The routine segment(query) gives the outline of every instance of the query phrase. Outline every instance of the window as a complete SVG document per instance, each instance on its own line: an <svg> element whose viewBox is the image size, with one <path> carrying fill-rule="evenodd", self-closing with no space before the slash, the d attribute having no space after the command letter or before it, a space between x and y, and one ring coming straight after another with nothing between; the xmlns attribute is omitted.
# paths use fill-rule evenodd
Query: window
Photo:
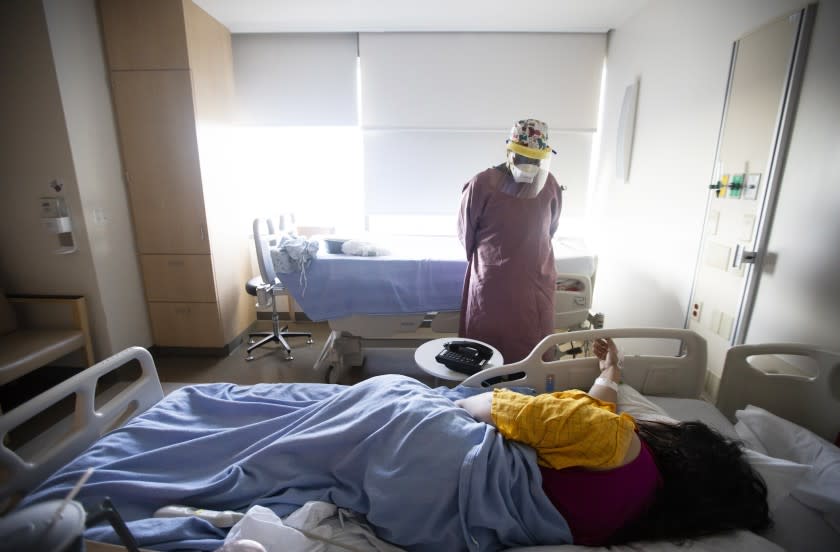
<svg viewBox="0 0 840 552"><path fill-rule="evenodd" d="M234 34L233 45L238 118L236 136L237 174L259 200L259 214L294 213L299 226L333 226L339 233L363 231L396 234L452 235L462 188L475 173L504 161L506 133L517 118L536 117L549 123L551 144L558 154L552 158L552 171L565 190L562 221L564 234L582 226L590 193L590 175L606 41L605 34L521 33L375 33L345 34Z"/></svg>
<svg viewBox="0 0 840 552"><path fill-rule="evenodd" d="M238 181L256 201L255 215L275 216L280 213L293 213L299 226L334 227L337 232L353 232L363 228L362 161L361 137L358 125L358 71L357 36L353 33L293 33L289 34L237 34L232 37L238 127L234 128L235 169Z"/></svg>
<svg viewBox="0 0 840 552"><path fill-rule="evenodd" d="M297 226L334 227L337 233L353 233L363 229L362 165L361 134L358 127L239 126L235 130L236 136L234 140L237 161L236 178L249 188L249 196L255 199L254 209L268 216L289 212L294 213Z"/></svg>

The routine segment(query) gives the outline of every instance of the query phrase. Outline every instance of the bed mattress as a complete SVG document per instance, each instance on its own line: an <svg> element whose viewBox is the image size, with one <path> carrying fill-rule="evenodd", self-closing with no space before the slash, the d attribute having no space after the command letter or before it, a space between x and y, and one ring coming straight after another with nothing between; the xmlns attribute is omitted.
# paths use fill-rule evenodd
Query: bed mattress
<svg viewBox="0 0 840 552"><path fill-rule="evenodd" d="M387 251L388 255L362 256L326 253L327 247L320 248L317 256L303 272L280 274L283 283L308 317L314 321L332 320L353 315L395 315L459 310L467 264L463 248L455 238L439 237L424 238L405 237L375 242L380 250ZM592 278L596 268L596 258L579 239L559 238L554 240L555 266L558 274L579 274Z"/></svg>

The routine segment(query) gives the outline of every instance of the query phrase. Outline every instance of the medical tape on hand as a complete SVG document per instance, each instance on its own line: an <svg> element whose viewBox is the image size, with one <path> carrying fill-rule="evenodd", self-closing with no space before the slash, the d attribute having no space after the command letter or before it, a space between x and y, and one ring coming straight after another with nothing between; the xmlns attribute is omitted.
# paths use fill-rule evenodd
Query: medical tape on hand
<svg viewBox="0 0 840 552"><path fill-rule="evenodd" d="M594 384L607 387L617 392L618 392L618 384L614 381L601 377L597 377Z"/></svg>

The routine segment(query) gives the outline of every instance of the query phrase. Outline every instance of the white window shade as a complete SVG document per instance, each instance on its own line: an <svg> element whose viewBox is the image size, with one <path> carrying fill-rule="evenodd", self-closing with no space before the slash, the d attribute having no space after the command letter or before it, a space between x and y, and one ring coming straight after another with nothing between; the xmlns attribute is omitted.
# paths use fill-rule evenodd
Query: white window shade
<svg viewBox="0 0 840 552"><path fill-rule="evenodd" d="M584 217L593 134L597 126L600 86L607 39L604 34L521 33L363 33L358 36L361 71L361 117L364 145L365 214L370 218L401 215L421 219L431 216L450 216L457 212L463 185L478 172L505 161L505 140L514 121L530 117L541 119L549 124L549 144L558 152L552 159L551 171L566 188L562 218Z"/></svg>
<svg viewBox="0 0 840 552"><path fill-rule="evenodd" d="M358 124L357 107L357 35L353 33L343 34L314 33L310 34L234 34L232 40L237 113L239 123L250 125L271 126L354 126Z"/></svg>
<svg viewBox="0 0 840 552"><path fill-rule="evenodd" d="M362 101L362 126L367 129L477 129L492 130L508 128L518 119L532 117L546 121L551 129L593 131L596 127L601 74L606 48L606 34L526 33L360 33L359 38L359 54L361 59Z"/></svg>
<svg viewBox="0 0 840 552"><path fill-rule="evenodd" d="M453 215L457 212L463 187L477 172L505 162L507 129L492 132L415 130L405 131L364 131L365 211L367 215ZM566 186L562 216L583 216L588 178L588 167L592 144L592 133L550 133L550 141L557 154L552 156L550 169L560 184Z"/></svg>

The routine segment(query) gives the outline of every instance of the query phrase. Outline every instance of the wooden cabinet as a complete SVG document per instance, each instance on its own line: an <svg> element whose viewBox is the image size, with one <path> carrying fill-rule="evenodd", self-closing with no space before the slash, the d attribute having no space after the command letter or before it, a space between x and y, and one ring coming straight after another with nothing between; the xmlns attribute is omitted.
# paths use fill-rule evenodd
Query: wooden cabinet
<svg viewBox="0 0 840 552"><path fill-rule="evenodd" d="M161 253L209 253L202 183L189 71L116 71L111 73L112 97L120 131L123 160L133 217L137 246L140 254Z"/></svg>
<svg viewBox="0 0 840 552"><path fill-rule="evenodd" d="M223 337L220 326L216 321L220 318L216 303L196 303L192 302L174 303L150 302L149 309L155 342L159 347L216 348Z"/></svg>
<svg viewBox="0 0 840 552"><path fill-rule="evenodd" d="M141 264L147 299L153 302L215 302L216 298L211 259L210 255L140 255Z"/></svg>
<svg viewBox="0 0 840 552"><path fill-rule="evenodd" d="M167 347L225 348L247 329L253 318L252 303L243 286L250 277L250 220L243 208L247 199L239 196L225 164L233 99L233 73L230 35L228 30L189 0L99 0L98 4L126 182L155 344Z"/></svg>
<svg viewBox="0 0 840 552"><path fill-rule="evenodd" d="M127 70L190 69L185 28L185 1L179 0L99 0L100 20L105 33L104 40L105 50L109 66L112 71Z"/></svg>

